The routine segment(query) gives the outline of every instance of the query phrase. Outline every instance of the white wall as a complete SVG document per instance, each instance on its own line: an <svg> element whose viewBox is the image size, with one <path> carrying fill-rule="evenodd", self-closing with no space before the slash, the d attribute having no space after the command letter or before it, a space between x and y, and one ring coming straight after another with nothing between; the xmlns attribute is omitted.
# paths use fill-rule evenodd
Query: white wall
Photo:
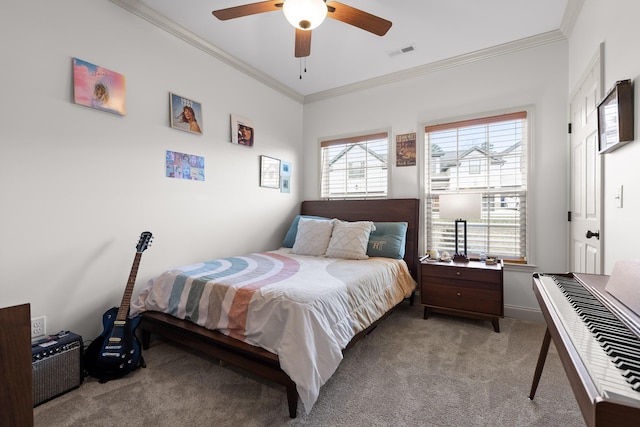
<svg viewBox="0 0 640 427"><path fill-rule="evenodd" d="M640 15L640 3L636 0L610 0L606 2L595 0L586 0L569 40L570 67L569 74L570 90L574 87L591 59L599 48L600 43L604 43L604 93L618 80L631 79L634 84L635 140L604 156L603 172L604 228L601 233L604 246L604 274L610 274L615 262L619 260L640 258L638 243L640 239L640 229L637 225L640 214L640 171L637 166L640 155L640 146L638 142L640 115L639 116L640 82L638 78L640 71L640 57L637 52L640 38L640 27L637 22ZM623 185L623 208L617 208L615 202L616 186Z"/></svg>
<svg viewBox="0 0 640 427"><path fill-rule="evenodd" d="M0 11L2 98L0 105L0 144L3 162L0 171L2 214L0 222L0 264L3 275L0 285L0 307L29 302L33 316L47 315L47 333L69 329L91 340L102 330L101 319L104 310L120 304L141 231L149 230L156 236L152 245L142 256L136 291L152 275L172 266L223 256L279 247L289 221L300 209L302 173L302 105L250 78L106 0L96 1L68 0L53 2L28 0L2 3ZM72 61L73 56L127 75L127 115L123 118L72 103ZM203 136L169 128L169 91L199 101L203 106ZM206 180L202 182L165 178L165 149L206 157ZM292 162L291 194L259 187L259 156L263 154ZM233 112L252 119L257 130L254 148L230 144L229 116Z"/></svg>
<svg viewBox="0 0 640 427"><path fill-rule="evenodd" d="M304 138L305 146L304 199L318 198L319 160L318 138L390 127L394 135L424 130L421 124L436 122L468 115L501 110L530 105L534 106L534 167L532 184L535 209L528 216L535 228L533 257L537 271L558 272L566 271L567 236L566 216L567 196L566 170L568 67L566 41L550 44L467 64L403 81L304 105ZM538 318L538 305L532 290L531 269L523 271L509 271L505 273L505 302L507 315ZM392 167L391 197L420 197L419 167Z"/></svg>
<svg viewBox="0 0 640 427"><path fill-rule="evenodd" d="M638 78L640 59L633 53L640 31L633 18L639 15L640 5L634 0L586 0L568 42L541 46L302 106L106 0L46 2L28 0L0 5L0 46L3 101L0 105L0 144L4 161L0 169L2 214L0 222L0 266L5 275L0 283L0 307L30 302L33 316L46 315L49 334L67 328L90 339L101 330L100 318L105 309L120 303L140 232L149 229L156 236L153 246L143 255L137 283L138 288L152 275L171 265L279 246L289 219L298 211L300 200L318 198L318 138L389 128L393 135L421 130L424 123L531 104L535 109L534 195L536 207L529 217L535 227L534 254L537 271L566 271L566 145L567 97L601 42L605 42L605 89L621 78ZM638 229L634 226L640 207L636 162L640 145L631 143L605 157L604 174L605 202L605 269L609 272L616 260L637 256ZM72 103L71 57L77 57L127 75L127 117L119 117ZM204 135L198 136L169 128L168 95L170 91L202 102L204 109ZM163 177L165 149L206 156L206 182L181 181ZM505 272L506 314L525 315L538 307L531 290L531 270ZM289 195L258 187L258 159L261 153L292 162L292 191ZM233 112L252 118L258 133L254 149L229 144L229 115ZM419 167L393 168L391 197L420 197ZM613 208L613 190L624 184L624 209Z"/></svg>

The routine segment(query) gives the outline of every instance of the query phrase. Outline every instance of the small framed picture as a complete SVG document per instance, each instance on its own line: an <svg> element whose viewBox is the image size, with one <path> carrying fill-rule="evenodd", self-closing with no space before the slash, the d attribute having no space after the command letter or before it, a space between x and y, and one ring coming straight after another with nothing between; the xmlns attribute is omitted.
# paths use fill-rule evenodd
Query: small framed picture
<svg viewBox="0 0 640 427"><path fill-rule="evenodd" d="M199 134L203 134L202 113L202 107L201 103L183 97L173 93L170 93L170 124L172 128L179 129L188 132Z"/></svg>
<svg viewBox="0 0 640 427"><path fill-rule="evenodd" d="M291 177L289 176L281 176L280 188L280 192L283 193L290 193L290 181Z"/></svg>
<svg viewBox="0 0 640 427"><path fill-rule="evenodd" d="M290 193L291 175L291 166L290 162L281 161L280 174L280 189L281 193Z"/></svg>
<svg viewBox="0 0 640 427"><path fill-rule="evenodd" d="M396 166L416 166L416 133L410 133L408 134L396 135Z"/></svg>
<svg viewBox="0 0 640 427"><path fill-rule="evenodd" d="M277 189L280 188L280 160L270 157L262 155L264 156L260 156L260 186L269 188L273 188Z"/></svg>
<svg viewBox="0 0 640 427"><path fill-rule="evenodd" d="M165 163L166 177L190 180L205 181L205 158L202 156L176 152L167 150Z"/></svg>
<svg viewBox="0 0 640 427"><path fill-rule="evenodd" d="M254 128L252 121L246 118L233 114L231 116L231 131L232 143L240 145L249 146L253 146L254 142L255 133Z"/></svg>
<svg viewBox="0 0 640 427"><path fill-rule="evenodd" d="M281 161L281 167L280 174L283 176L290 176L291 174L291 165L290 163L285 161Z"/></svg>
<svg viewBox="0 0 640 427"><path fill-rule="evenodd" d="M74 102L88 107L122 116L126 116L126 79L124 75L90 63L77 58L73 58Z"/></svg>

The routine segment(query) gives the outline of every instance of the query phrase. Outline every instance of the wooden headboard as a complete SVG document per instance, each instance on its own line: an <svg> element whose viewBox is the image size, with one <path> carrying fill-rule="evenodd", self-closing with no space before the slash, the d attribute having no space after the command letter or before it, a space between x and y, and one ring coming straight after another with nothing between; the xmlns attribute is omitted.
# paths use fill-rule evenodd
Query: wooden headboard
<svg viewBox="0 0 640 427"><path fill-rule="evenodd" d="M413 278L417 280L417 275L419 262L418 257L419 199L375 199L373 200L328 200L302 201L301 215L313 215L341 219L347 221L360 221L365 220L383 222L408 222L406 241L405 254L404 258Z"/></svg>

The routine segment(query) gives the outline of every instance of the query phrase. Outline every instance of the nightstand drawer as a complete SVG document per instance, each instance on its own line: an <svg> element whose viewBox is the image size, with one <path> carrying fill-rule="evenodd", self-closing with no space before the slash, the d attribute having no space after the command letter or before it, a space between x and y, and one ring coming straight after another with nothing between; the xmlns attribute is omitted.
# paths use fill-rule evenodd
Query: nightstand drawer
<svg viewBox="0 0 640 427"><path fill-rule="evenodd" d="M497 283L501 282L501 270L480 269L463 267L436 265L428 265L422 264L422 277L427 280L431 277L447 278L459 280L472 281L477 281L493 283Z"/></svg>
<svg viewBox="0 0 640 427"><path fill-rule="evenodd" d="M500 291L495 291L491 290L437 285L430 285L427 287L423 287L421 291L421 301L423 305L438 307L444 307L452 309L474 312L498 316L502 316L502 296Z"/></svg>

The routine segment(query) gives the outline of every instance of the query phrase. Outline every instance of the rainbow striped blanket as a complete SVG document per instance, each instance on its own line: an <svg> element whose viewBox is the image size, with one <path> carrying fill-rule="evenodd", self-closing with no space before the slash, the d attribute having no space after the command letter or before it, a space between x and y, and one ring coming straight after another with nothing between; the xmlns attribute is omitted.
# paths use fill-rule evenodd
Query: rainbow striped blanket
<svg viewBox="0 0 640 427"><path fill-rule="evenodd" d="M132 316L146 310L164 312L262 348L278 355L281 367L296 384L298 393L308 414L317 399L320 388L333 374L342 359L342 351L353 337L411 294L416 286L404 261L387 258L370 258L366 260L347 260L291 254L287 247L278 250L220 259L178 267L151 279L132 303Z"/></svg>

